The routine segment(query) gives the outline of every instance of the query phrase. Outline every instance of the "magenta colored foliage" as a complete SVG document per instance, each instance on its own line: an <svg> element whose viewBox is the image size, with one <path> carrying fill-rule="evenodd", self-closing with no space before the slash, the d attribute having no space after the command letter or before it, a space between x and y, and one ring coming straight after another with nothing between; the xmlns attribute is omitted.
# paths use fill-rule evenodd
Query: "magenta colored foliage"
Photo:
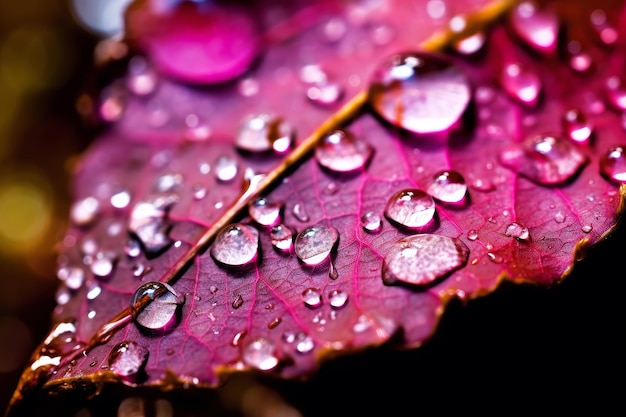
<svg viewBox="0 0 626 417"><path fill-rule="evenodd" d="M422 2L396 0L378 3L358 2L264 2L235 9L186 3L176 10L156 8L157 2L138 2L129 11L131 49L136 55L126 76L98 102L106 128L82 157L75 169L73 223L59 246L59 277L62 281L53 320L60 324L35 355L33 369L46 371L42 384L104 380L106 374L132 385L168 385L174 383L215 387L222 373L254 368L288 378L311 375L326 356L382 344L400 333L402 346L417 347L433 335L444 307L451 298L471 299L495 291L502 279L550 285L566 277L584 245L596 243L617 224L623 157L612 148L626 144L622 116L626 92L613 77L623 73L624 33L614 42L601 37L588 19L574 32L562 27L556 8L543 4L534 20L519 10L511 21L506 16L465 41L480 41L475 51L459 42L433 56L421 53L418 42L446 25L450 16L478 11L482 2L460 2L439 19L429 17ZM266 173L334 113L381 76L381 65L398 53L449 61L467 80L417 69L415 77L372 90L372 100L320 150L294 166L247 212L241 214L228 232L198 254L169 285L146 286L154 298L107 340L68 362L65 357L81 350L104 325L129 306L139 286L159 280L244 191L251 175ZM458 110L459 88L466 81L472 98L456 123L444 120L440 133L418 134L404 128L421 108L431 119ZM236 142L247 116L262 114L269 134L254 137L255 142ZM592 62L588 69L572 59L583 51ZM379 95L390 94L387 111L380 115ZM211 49L197 52L205 36L216 42ZM611 18L623 20L624 12L614 9ZM533 30L548 32L548 39L537 37ZM604 23L622 29L617 20Z"/></svg>

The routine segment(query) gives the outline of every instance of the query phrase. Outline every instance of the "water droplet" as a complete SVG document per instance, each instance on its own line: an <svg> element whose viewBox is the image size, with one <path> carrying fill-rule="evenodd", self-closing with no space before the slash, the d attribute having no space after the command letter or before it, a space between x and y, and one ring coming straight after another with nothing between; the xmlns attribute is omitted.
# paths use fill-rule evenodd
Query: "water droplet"
<svg viewBox="0 0 626 417"><path fill-rule="evenodd" d="M270 232L270 237L273 247L283 252L290 252L293 246L293 232L290 228L282 224L273 227Z"/></svg>
<svg viewBox="0 0 626 417"><path fill-rule="evenodd" d="M618 38L618 32L608 21L606 13L602 9L597 9L592 12L590 16L590 20L594 29L598 35L600 41L605 45L609 46L615 44Z"/></svg>
<svg viewBox="0 0 626 417"><path fill-rule="evenodd" d="M232 266L241 266L249 264L253 262L257 259L259 242L259 233L254 227L239 223L226 226L218 233L212 246L210 252L215 260L225 265Z"/></svg>
<svg viewBox="0 0 626 417"><path fill-rule="evenodd" d="M31 364L31 369L35 370L40 366L52 364L58 364L60 357L64 356L80 348L84 345L76 339L76 323L72 320L65 320L56 324L43 342L39 355L39 359Z"/></svg>
<svg viewBox="0 0 626 417"><path fill-rule="evenodd" d="M428 0L426 7L427 14L434 20L442 19L446 16L447 10L446 3L442 0Z"/></svg>
<svg viewBox="0 0 626 417"><path fill-rule="evenodd" d="M312 337L303 333L299 333L296 339L296 344L295 348L297 352L303 354L311 352L314 349L315 345L314 341Z"/></svg>
<svg viewBox="0 0 626 417"><path fill-rule="evenodd" d="M523 67L521 63L511 63L504 66L501 78L501 82L502 86L509 96L521 103L530 106L534 106L537 104L541 90L541 81L537 73L528 68Z"/></svg>
<svg viewBox="0 0 626 417"><path fill-rule="evenodd" d="M207 162L203 162L198 165L198 170L201 174L206 175L210 173L211 169L211 165Z"/></svg>
<svg viewBox="0 0 626 417"><path fill-rule="evenodd" d="M584 51L582 49L580 42L574 40L567 43L567 50L569 54L569 64L571 68L575 71L579 73L585 73L589 71L592 65L592 59L590 55Z"/></svg>
<svg viewBox="0 0 626 417"><path fill-rule="evenodd" d="M489 260L496 264L500 264L504 262L504 258L501 256L492 252L488 252L486 256L490 259Z"/></svg>
<svg viewBox="0 0 626 417"><path fill-rule="evenodd" d="M433 181L429 186L427 192L434 198L444 203L457 204L464 203L467 191L467 186L463 177L460 173L452 170L443 170L436 173L433 177Z"/></svg>
<svg viewBox="0 0 626 417"><path fill-rule="evenodd" d="M130 204L131 198L129 191L125 190L120 190L111 195L110 202L112 206L118 209L122 209L127 207Z"/></svg>
<svg viewBox="0 0 626 417"><path fill-rule="evenodd" d="M562 223L565 221L566 217L566 215L561 211L557 211L554 216L554 220L558 223Z"/></svg>
<svg viewBox="0 0 626 417"><path fill-rule="evenodd" d="M292 212L295 218L301 222L305 222L309 221L309 217L307 212L306 211L304 204L300 202L296 202L293 207Z"/></svg>
<svg viewBox="0 0 626 417"><path fill-rule="evenodd" d="M136 95L141 96L145 96L154 92L158 84L158 76L156 72L145 58L140 56L135 56L130 59L128 66L127 84L128 90Z"/></svg>
<svg viewBox="0 0 626 417"><path fill-rule="evenodd" d="M372 211L368 211L361 216L361 224L363 228L366 232L373 233L379 233L382 229L382 221L381 216L376 213Z"/></svg>
<svg viewBox="0 0 626 417"><path fill-rule="evenodd" d="M185 298L183 295L179 295L169 284L157 282L149 282L142 285L135 291L130 305L132 317L138 325L146 329L157 330L165 329L174 323L178 311L181 305L184 304Z"/></svg>
<svg viewBox="0 0 626 417"><path fill-rule="evenodd" d="M339 233L334 227L330 226L317 225L308 227L301 231L296 237L294 245L295 253L302 262L308 265L317 265L326 260L329 256L331 251L339 239Z"/></svg>
<svg viewBox="0 0 626 417"><path fill-rule="evenodd" d="M251 202L248 207L249 214L252 219L253 220L260 225L265 226L275 226L281 221L281 212L283 207L282 203L275 203L268 201L266 198L262 197Z"/></svg>
<svg viewBox="0 0 626 417"><path fill-rule="evenodd" d="M313 103L324 107L331 106L339 102L344 97L344 88L337 82L326 80L326 81L315 83L309 86L306 91L307 98Z"/></svg>
<svg viewBox="0 0 626 417"><path fill-rule="evenodd" d="M348 294L345 292L341 290L332 290L328 295L329 304L334 308L337 309L344 307L346 305L348 298Z"/></svg>
<svg viewBox="0 0 626 417"><path fill-rule="evenodd" d="M507 226L505 232L505 236L512 237L520 241L528 241L530 238L529 229L524 226L518 223L514 222Z"/></svg>
<svg viewBox="0 0 626 417"><path fill-rule="evenodd" d="M314 288L306 288L302 293L302 298L306 306L310 308L316 308L322 306L322 299L321 294L319 290Z"/></svg>
<svg viewBox="0 0 626 417"><path fill-rule="evenodd" d="M66 287L70 289L75 290L79 289L83 284L85 280L85 274L82 268L76 267L65 267L58 271L60 272L57 275L65 284Z"/></svg>
<svg viewBox="0 0 626 417"><path fill-rule="evenodd" d="M209 290L211 294L215 294L218 290L218 287L214 285L211 285L209 288Z"/></svg>
<svg viewBox="0 0 626 417"><path fill-rule="evenodd" d="M338 271L333 262L331 258L329 261L329 271L328 275L330 279L336 280L339 276L339 275Z"/></svg>
<svg viewBox="0 0 626 417"><path fill-rule="evenodd" d="M283 320L279 317L276 317L278 318L274 318L269 324L268 322L268 327L269 329L273 329L277 327L282 321Z"/></svg>
<svg viewBox="0 0 626 417"><path fill-rule="evenodd" d="M353 134L344 130L335 130L323 138L318 144L315 151L316 158L319 164L335 172L350 172L362 169L367 163L371 157L374 151L373 147L366 142L356 138Z"/></svg>
<svg viewBox="0 0 626 417"><path fill-rule="evenodd" d="M237 85L237 89L239 93L244 97L252 97L258 94L260 87L259 83L256 79L252 78L245 78L241 80Z"/></svg>
<svg viewBox="0 0 626 417"><path fill-rule="evenodd" d="M95 284L91 284L93 285L88 289L87 295L87 299L89 300L93 300L95 299L101 294L102 290L100 286Z"/></svg>
<svg viewBox="0 0 626 417"><path fill-rule="evenodd" d="M237 294L235 298L232 302L231 305L234 309L238 309L239 308L243 305L244 301L242 296L239 294Z"/></svg>
<svg viewBox="0 0 626 417"><path fill-rule="evenodd" d="M428 285L456 270L466 265L470 251L463 242L457 239L433 234L418 234L403 238L395 242L385 256L383 264L382 276L383 282L387 285L399 284L403 283L418 286Z"/></svg>
<svg viewBox="0 0 626 417"><path fill-rule="evenodd" d="M138 257L141 253L141 248L140 243L135 239L131 238L129 239L128 239L124 247L124 253L130 258L134 258Z"/></svg>
<svg viewBox="0 0 626 417"><path fill-rule="evenodd" d="M591 137L592 129L586 117L582 111L576 108L567 110L564 114L561 121L563 130L566 136L578 143L587 143Z"/></svg>
<svg viewBox="0 0 626 417"><path fill-rule="evenodd" d="M172 194L156 197L147 201L138 202L133 208L130 215L129 224L129 231L135 235L141 242L148 255L154 255L160 252L169 246L172 242L168 235L169 231L169 226L166 220L167 214L172 205L178 201L178 197Z"/></svg>
<svg viewBox="0 0 626 417"><path fill-rule="evenodd" d="M289 150L295 136L295 129L279 117L267 114L252 114L245 118L242 122L236 137L236 146L240 149L251 152L264 152L272 150L278 153L283 153Z"/></svg>
<svg viewBox="0 0 626 417"><path fill-rule="evenodd" d="M98 252L92 261L90 268L91 272L98 278L107 278L112 274L116 260L116 257L112 254L102 252Z"/></svg>
<svg viewBox="0 0 626 417"><path fill-rule="evenodd" d="M478 31L454 42L453 46L456 51L461 54L466 55L471 55L475 54L480 51L485 44L486 40L486 36L484 32Z"/></svg>
<svg viewBox="0 0 626 417"><path fill-rule="evenodd" d="M183 175L176 173L171 173L160 176L157 180L156 185L156 190L163 193L172 191L176 189L183 181Z"/></svg>
<svg viewBox="0 0 626 417"><path fill-rule="evenodd" d="M428 134L446 131L458 123L471 100L471 91L469 82L462 70L447 59L437 54L412 52L392 56L379 67L372 81L369 99L375 111L390 123L418 134Z"/></svg>
<svg viewBox="0 0 626 417"><path fill-rule="evenodd" d="M467 232L467 236L468 240L473 241L475 241L477 238L478 240L478 234L477 230L473 229L471 229Z"/></svg>
<svg viewBox="0 0 626 417"><path fill-rule="evenodd" d="M123 88L116 84L112 84L103 89L100 95L99 114L102 120L110 123L118 121L122 118L126 105L126 95Z"/></svg>
<svg viewBox="0 0 626 417"><path fill-rule="evenodd" d="M100 206L98 200L94 197L87 197L73 203L70 209L70 218L73 224L77 226L87 226L93 223L99 214Z"/></svg>
<svg viewBox="0 0 626 417"><path fill-rule="evenodd" d="M612 76L607 79L606 84L606 97L608 101L616 110L621 111L626 110L626 87L624 84L622 79L618 76Z"/></svg>
<svg viewBox="0 0 626 417"><path fill-rule="evenodd" d="M607 179L619 184L626 183L626 145L617 145L609 148L601 157L599 165L600 165L600 173Z"/></svg>
<svg viewBox="0 0 626 417"><path fill-rule="evenodd" d="M142 277L144 274L149 269L142 263L138 263L132 266L132 273L134 277Z"/></svg>
<svg viewBox="0 0 626 417"><path fill-rule="evenodd" d="M213 132L209 124L198 116L197 114L192 113L185 116L185 126L183 134L184 138L189 141L197 142L204 141L210 138Z"/></svg>
<svg viewBox="0 0 626 417"><path fill-rule="evenodd" d="M70 300L71 299L71 295L70 291L68 287L64 285L61 285L57 290L55 294L55 299L58 305L63 305L67 304Z"/></svg>
<svg viewBox="0 0 626 417"><path fill-rule="evenodd" d="M275 344L270 340L262 337L258 337L251 340L242 347L242 359L246 364L262 371L268 371L274 369L279 363L279 359L277 355L277 350Z"/></svg>
<svg viewBox="0 0 626 417"><path fill-rule="evenodd" d="M507 167L536 183L544 185L553 185L563 183L573 178L588 160L575 144L558 136L549 134L540 134L529 137L521 143L505 149L500 155L501 162Z"/></svg>
<svg viewBox="0 0 626 417"><path fill-rule="evenodd" d="M240 345L247 332L246 330L242 330L234 335L232 341L231 340L231 345L234 347L236 347Z"/></svg>
<svg viewBox="0 0 626 417"><path fill-rule="evenodd" d="M323 24L322 29L322 34L326 42L333 43L340 41L346 34L348 29L347 24L344 19L338 17L334 17L329 19Z"/></svg>
<svg viewBox="0 0 626 417"><path fill-rule="evenodd" d="M385 216L395 223L410 229L420 229L428 225L433 221L436 211L435 204L431 196L422 190L414 189L407 189L398 192L392 196L388 201L385 210Z"/></svg>
<svg viewBox="0 0 626 417"><path fill-rule="evenodd" d="M108 355L109 369L116 374L128 381L135 382L142 377L149 355L149 350L133 341L124 341L115 346Z"/></svg>
<svg viewBox="0 0 626 417"><path fill-rule="evenodd" d="M557 15L553 11L546 8L541 10L534 1L524 1L515 6L510 13L510 22L517 35L531 47L541 52L548 54L553 54L556 49L559 27L559 23Z"/></svg>
<svg viewBox="0 0 626 417"><path fill-rule="evenodd" d="M593 229L592 225L583 225L581 228L581 230L585 233L590 233Z"/></svg>
<svg viewBox="0 0 626 417"><path fill-rule="evenodd" d="M215 163L214 166L216 178L221 181L226 182L233 180L236 176L238 172L238 165L237 161L233 158L229 156L224 156L219 157Z"/></svg>

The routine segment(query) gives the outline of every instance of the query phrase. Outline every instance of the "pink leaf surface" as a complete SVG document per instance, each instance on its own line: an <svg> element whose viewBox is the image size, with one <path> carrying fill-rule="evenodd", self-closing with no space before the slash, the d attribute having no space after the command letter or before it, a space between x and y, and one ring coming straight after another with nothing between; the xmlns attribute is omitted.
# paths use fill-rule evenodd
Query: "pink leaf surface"
<svg viewBox="0 0 626 417"><path fill-rule="evenodd" d="M418 347L433 335L445 306L454 296L466 301L494 291L503 279L547 285L559 282L568 274L585 246L599 242L617 223L621 202L619 164L607 161L610 150L625 143L622 115L605 80L623 72L622 36L613 46L595 37L592 22L575 29L564 24L563 44L576 41L594 63L593 71L582 74L569 64L566 45L553 54L550 44L535 45L534 25L520 27L530 16L503 18L483 29L487 43L470 56L449 47L437 53L466 75L472 101L456 124L425 135L407 128L409 113L379 114L374 89L367 103L338 127L348 133L325 143L331 155L320 150L301 161L287 160L289 171L265 191L257 209L278 213L274 220L261 220L253 209L236 217L237 227L205 248L164 287L154 284L155 301L139 297L140 317L118 316L132 305L140 285L161 281L197 241L259 177L284 161L285 153L303 142L344 105L367 89L388 58L398 53L421 53L419 43L448 21L429 17L423 4L398 0L387 2L342 4L283 2L278 6L257 8L262 34L248 45L264 44L257 61L236 59L229 53L206 56L207 61L223 63L229 82L201 87L180 80L204 83L222 81L221 76L191 74L167 65L170 52L178 66L198 34L240 42L223 27L204 33L187 33L176 11L158 11L173 20L172 29L157 36L130 26L140 57L145 52L154 88L138 89L136 72L118 81L125 88L119 113L82 157L75 169L73 223L59 246L59 290L53 328L23 380L23 391L36 382L48 389L90 382L121 381L129 385L214 387L224 374L253 368L286 378L310 376L328 356L383 344L398 335L403 347ZM245 119L260 113L293 127L292 144L278 148L275 134L264 151L236 146ZM389 200L406 190L430 200L431 219L411 224L402 205L394 215ZM417 81L401 85L395 95L410 90L425 94L411 104L438 114L438 90L430 91ZM548 2L533 24L554 31L552 17L564 5ZM139 2L129 17L152 19L151 2ZM292 231L296 246L277 246L278 232ZM449 16L474 12L481 3L455 5ZM563 119L572 108L580 113L575 130ZM103 332L114 318L123 322L114 332ZM334 88L331 101L319 97L330 85ZM581 141L580 123L593 131ZM350 168L342 172L332 163L335 158ZM410 207L410 217L423 208L420 202ZM333 154L332 143L340 143L341 157ZM459 197L447 199L450 183ZM194 14L189 4L190 19L213 18ZM111 96L102 96L101 107L110 104ZM89 344L98 333L103 335L98 344ZM442 86L459 83L444 77ZM511 64L516 73L503 76Z"/></svg>

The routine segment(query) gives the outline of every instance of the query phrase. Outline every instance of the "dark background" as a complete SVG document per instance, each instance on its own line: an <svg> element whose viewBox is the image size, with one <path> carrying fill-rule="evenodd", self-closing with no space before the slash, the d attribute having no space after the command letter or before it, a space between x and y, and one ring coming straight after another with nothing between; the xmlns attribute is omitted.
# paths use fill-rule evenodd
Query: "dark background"
<svg viewBox="0 0 626 417"><path fill-rule="evenodd" d="M171 400L181 415L297 416L296 408L303 416L398 415L626 415L626 323L625 280L626 231L620 228L609 238L591 250L588 257L576 266L572 275L552 288L504 284L497 292L464 305L453 301L444 315L434 338L419 349L399 352L388 346L332 361L308 382L279 381L246 375L238 376L216 393L163 393L158 396ZM71 161L87 146L92 132L84 126L76 110L76 101L88 79L97 39L75 23L67 0L22 0L0 3L0 286L0 408L4 410L27 358L48 330L57 285L54 246L65 230L70 196L69 190ZM95 415L115 415L120 398L133 394L124 390L109 389L86 405Z"/></svg>

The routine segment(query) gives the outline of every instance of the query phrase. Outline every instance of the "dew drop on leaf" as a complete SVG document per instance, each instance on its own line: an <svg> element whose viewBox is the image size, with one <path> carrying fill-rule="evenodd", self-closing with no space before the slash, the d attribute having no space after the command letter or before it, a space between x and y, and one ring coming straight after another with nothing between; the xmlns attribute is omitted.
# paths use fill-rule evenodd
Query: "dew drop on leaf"
<svg viewBox="0 0 626 417"><path fill-rule="evenodd" d="M242 346L242 360L248 365L262 371L268 371L274 369L279 363L279 359L277 355L277 349L274 343L270 340L262 337L258 337L249 341Z"/></svg>
<svg viewBox="0 0 626 417"><path fill-rule="evenodd" d="M169 284L157 282L147 282L139 287L135 292L132 298L130 306L131 310L131 314L136 324L146 329L157 330L165 329L174 323L179 307L183 305L186 297L179 295Z"/></svg>
<svg viewBox="0 0 626 417"><path fill-rule="evenodd" d="M173 191L180 185L182 184L183 180L183 176L178 173L170 173L163 175L158 178L156 184L156 191L164 193Z"/></svg>
<svg viewBox="0 0 626 417"><path fill-rule="evenodd" d="M253 226L237 223L224 227L217 235L214 242L211 247L210 252L213 258L222 264L230 266L241 266L249 264L255 261L258 255L259 237L259 233Z"/></svg>
<svg viewBox="0 0 626 417"><path fill-rule="evenodd" d="M237 294L235 298L232 302L231 305L234 309L238 309L239 308L243 305L244 301L242 296L240 295L242 294Z"/></svg>
<svg viewBox="0 0 626 417"><path fill-rule="evenodd" d="M561 211L557 211L554 216L554 220L558 223L562 223L565 221L566 217L566 215Z"/></svg>
<svg viewBox="0 0 626 417"><path fill-rule="evenodd" d="M144 57L138 55L131 58L128 65L128 71L126 83L129 91L138 96L145 96L154 92L158 84L158 76L156 72Z"/></svg>
<svg viewBox="0 0 626 417"><path fill-rule="evenodd" d="M295 348L297 352L303 354L311 352L314 349L315 345L313 338L309 335L304 334L302 333L297 336L296 340L296 344Z"/></svg>
<svg viewBox="0 0 626 417"><path fill-rule="evenodd" d="M270 237L273 247L278 250L282 252L290 252L293 247L293 231L287 226L283 224L278 225L273 227L270 232Z"/></svg>
<svg viewBox="0 0 626 417"><path fill-rule="evenodd" d="M400 239L392 244L384 258L382 272L382 280L387 285L399 284L403 283L418 286L428 285L452 272L466 265L469 254L469 250L463 242L457 239L433 234L417 234Z"/></svg>
<svg viewBox="0 0 626 417"><path fill-rule="evenodd" d="M94 197L89 196L73 203L70 209L70 219L75 226L87 226L93 223L96 219L100 210L100 202Z"/></svg>
<svg viewBox="0 0 626 417"><path fill-rule="evenodd" d="M523 1L515 6L510 13L510 22L515 32L525 43L538 51L548 54L554 53L556 48L559 29L559 23L557 15L552 11L548 9L540 9L538 5L532 1Z"/></svg>
<svg viewBox="0 0 626 417"><path fill-rule="evenodd" d="M142 277L147 270L148 268L142 263L138 263L134 265L133 265L131 269L134 277Z"/></svg>
<svg viewBox="0 0 626 417"><path fill-rule="evenodd" d="M99 114L102 120L110 123L118 121L122 118L126 105L126 95L121 87L115 84L113 84L104 88L100 94Z"/></svg>
<svg viewBox="0 0 626 417"><path fill-rule="evenodd" d="M267 327L270 329L273 329L277 327L282 321L283 320L279 317L275 318L269 322Z"/></svg>
<svg viewBox="0 0 626 417"><path fill-rule="evenodd" d="M335 130L323 138L318 144L315 151L316 158L319 164L332 171L339 172L351 172L364 168L371 157L374 151L373 147L366 142L357 138L351 133L345 130Z"/></svg>
<svg viewBox="0 0 626 417"><path fill-rule="evenodd" d="M450 170L443 170L438 172L433 176L432 181L427 190L430 195L437 200L446 203L455 204L459 204L465 201L467 190L467 186L462 175L456 171Z"/></svg>
<svg viewBox="0 0 626 417"><path fill-rule="evenodd" d="M305 305L310 308L316 308L322 306L322 298L321 294L319 290L315 288L306 288L302 293L302 298Z"/></svg>
<svg viewBox="0 0 626 417"><path fill-rule="evenodd" d="M235 139L235 145L242 150L252 152L265 152L271 150L277 153L286 153L290 148L295 136L295 129L287 123L282 118L268 114L262 113L260 114L252 114L246 117L242 122Z"/></svg>
<svg viewBox="0 0 626 417"><path fill-rule="evenodd" d="M344 88L338 83L334 81L326 80L325 81L312 84L306 89L306 97L313 103L320 106L325 107L331 106L339 102L344 97Z"/></svg>
<svg viewBox="0 0 626 417"><path fill-rule="evenodd" d="M617 145L611 147L601 156L600 163L600 172L606 179L619 184L626 183L626 145Z"/></svg>
<svg viewBox="0 0 626 417"><path fill-rule="evenodd" d="M588 142L593 132L592 128L585 115L581 110L574 108L568 110L563 114L561 122L563 131L564 134L574 142L583 144Z"/></svg>
<svg viewBox="0 0 626 417"><path fill-rule="evenodd" d="M463 55L471 55L475 54L481 50L485 43L487 39L485 33L481 31L478 31L474 33L460 39L453 44L454 49L459 53Z"/></svg>
<svg viewBox="0 0 626 417"><path fill-rule="evenodd" d="M282 203L272 202L265 197L261 197L249 203L248 210L251 219L262 226L276 226L281 220L281 212L283 207Z"/></svg>
<svg viewBox="0 0 626 417"><path fill-rule="evenodd" d="M608 46L612 45L616 42L618 37L618 33L616 29L608 23L606 12L600 9L595 9L590 15L590 21L592 25L598 36L598 38L603 44Z"/></svg>
<svg viewBox="0 0 626 417"><path fill-rule="evenodd" d="M65 320L56 324L43 342L41 353L51 357L63 356L75 350L79 349L83 344L76 339L76 323L72 320Z"/></svg>
<svg viewBox="0 0 626 417"><path fill-rule="evenodd" d="M130 258L134 258L138 257L141 253L141 246L139 242L135 239L133 238L129 238L131 239L128 239L124 247L124 253Z"/></svg>
<svg viewBox="0 0 626 417"><path fill-rule="evenodd" d="M622 79L618 76L613 75L609 77L606 82L606 96L607 100L616 110L621 111L626 110L626 87Z"/></svg>
<svg viewBox="0 0 626 417"><path fill-rule="evenodd" d="M348 298L348 294L341 290L332 290L328 295L329 304L334 308L337 309L344 307L346 305Z"/></svg>
<svg viewBox="0 0 626 417"><path fill-rule="evenodd" d="M100 278L107 278L112 274L116 260L116 259L113 255L103 252L98 252L92 261L90 268L95 277Z"/></svg>
<svg viewBox="0 0 626 417"><path fill-rule="evenodd" d="M85 274L82 268L76 267L62 267L57 274L57 275L65 284L67 288L74 290L79 289L83 284L85 280Z"/></svg>
<svg viewBox="0 0 626 417"><path fill-rule="evenodd" d="M87 294L87 299L90 300L94 300L101 294L102 290L100 286L96 284L91 284L88 289Z"/></svg>
<svg viewBox="0 0 626 417"><path fill-rule="evenodd" d="M368 211L361 216L361 224L363 228L366 232L373 233L379 233L382 229L382 221L381 216L376 213L372 211Z"/></svg>
<svg viewBox="0 0 626 417"><path fill-rule="evenodd" d="M585 233L590 233L593 229L592 225L583 225L581 228L581 230Z"/></svg>
<svg viewBox="0 0 626 417"><path fill-rule="evenodd" d="M473 241L474 241L478 238L478 234L477 230L473 229L471 229L467 232L467 236L468 240Z"/></svg>
<svg viewBox="0 0 626 417"><path fill-rule="evenodd" d="M231 345L234 347L235 347L239 346L246 334L247 333L246 330L242 330L242 331L236 333L231 341Z"/></svg>
<svg viewBox="0 0 626 417"><path fill-rule="evenodd" d="M118 209L122 209L127 207L131 201L131 196L129 190L120 190L111 195L110 202L112 206Z"/></svg>
<svg viewBox="0 0 626 417"><path fill-rule="evenodd" d="M166 220L167 212L173 204L178 201L178 197L172 193L167 195L160 196L144 201L138 202L133 208L130 215L129 224L129 231L135 235L140 240L148 254L154 254L159 252L169 246L172 242L168 234L169 227Z"/></svg>
<svg viewBox="0 0 626 417"><path fill-rule="evenodd" d="M542 87L540 78L532 69L524 67L521 63L516 62L505 65L501 75L501 82L502 86L509 96L520 103L533 107L537 104Z"/></svg>
<svg viewBox="0 0 626 417"><path fill-rule="evenodd" d="M114 346L108 356L109 369L124 379L134 383L144 370L149 356L149 350L133 341L125 341Z"/></svg>
<svg viewBox="0 0 626 417"><path fill-rule="evenodd" d="M308 227L301 231L296 237L294 244L295 253L302 262L308 265L318 265L327 259L339 238L339 233L334 227L330 226L317 225Z"/></svg>
<svg viewBox="0 0 626 417"><path fill-rule="evenodd" d="M436 211L435 203L432 197L422 190L414 189L407 189L398 192L391 196L386 205L385 210L385 216L392 221L400 225L409 229L420 229L428 225L433 221Z"/></svg>
<svg viewBox="0 0 626 417"><path fill-rule="evenodd" d="M503 150L500 155L500 159L503 165L536 183L544 185L553 185L563 183L573 178L588 161L586 155L582 153L576 145L570 141L565 140L559 136L550 134L539 134L527 138L521 144L517 144Z"/></svg>
<svg viewBox="0 0 626 417"><path fill-rule="evenodd" d="M395 55L384 61L374 75L370 89L369 99L375 111L390 123L418 134L428 134L446 131L457 124L468 106L471 98L471 90L469 82L463 71L448 59L440 55L423 52L409 52Z"/></svg>
<svg viewBox="0 0 626 417"><path fill-rule="evenodd" d="M220 181L227 182L233 180L236 176L238 172L238 165L237 161L233 158L229 156L223 155L218 158L214 165L215 174L216 178Z"/></svg>
<svg viewBox="0 0 626 417"><path fill-rule="evenodd" d="M296 202L292 208L292 212L295 218L301 222L305 222L309 221L309 217L307 212L303 203L299 202Z"/></svg>
<svg viewBox="0 0 626 417"><path fill-rule="evenodd" d="M529 229L524 226L518 223L514 222L508 225L505 231L505 236L512 237L518 240L523 241L528 241L530 238Z"/></svg>

